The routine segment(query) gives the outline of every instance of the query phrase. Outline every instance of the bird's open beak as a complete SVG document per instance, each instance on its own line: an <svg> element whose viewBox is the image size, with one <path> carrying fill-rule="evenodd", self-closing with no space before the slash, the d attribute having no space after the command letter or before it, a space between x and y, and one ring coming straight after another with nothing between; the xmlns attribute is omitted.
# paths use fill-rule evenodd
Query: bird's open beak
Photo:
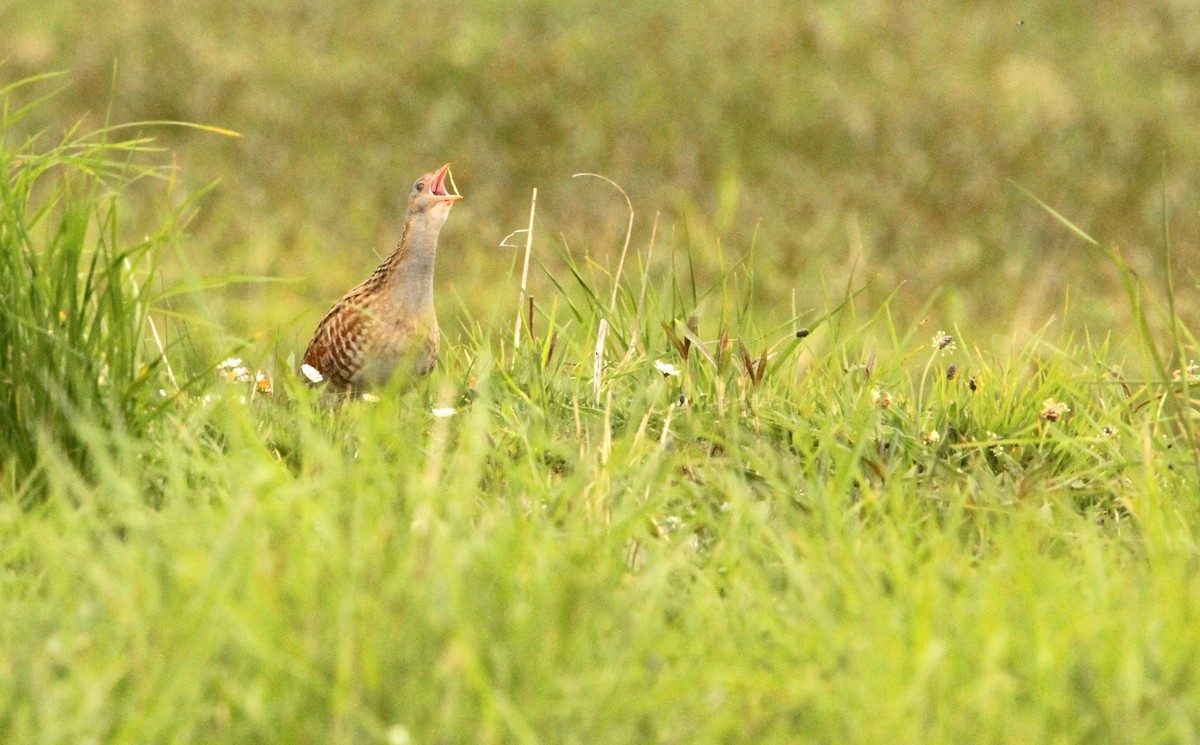
<svg viewBox="0 0 1200 745"><path fill-rule="evenodd" d="M457 193L457 189L450 174L450 164L448 163L441 168L435 173L430 185L430 194L444 201L451 202L461 199L463 196ZM450 186L454 189L454 193L449 193L446 187L446 181L449 176L450 180Z"/></svg>

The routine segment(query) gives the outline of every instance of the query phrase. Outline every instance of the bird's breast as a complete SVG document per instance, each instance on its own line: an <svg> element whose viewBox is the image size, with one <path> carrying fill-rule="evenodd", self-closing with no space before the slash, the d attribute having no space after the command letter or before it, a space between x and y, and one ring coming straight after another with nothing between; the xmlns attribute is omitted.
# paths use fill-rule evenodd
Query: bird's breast
<svg viewBox="0 0 1200 745"><path fill-rule="evenodd" d="M365 355L359 383L371 387L383 385L396 375L421 376L428 374L436 364L440 343L440 333L435 316L422 317L404 317L382 318L370 349Z"/></svg>

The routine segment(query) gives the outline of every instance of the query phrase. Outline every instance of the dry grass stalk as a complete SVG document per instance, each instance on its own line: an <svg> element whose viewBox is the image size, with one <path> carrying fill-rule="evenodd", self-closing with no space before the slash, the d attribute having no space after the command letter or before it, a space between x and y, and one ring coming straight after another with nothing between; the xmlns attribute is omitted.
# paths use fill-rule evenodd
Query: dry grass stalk
<svg viewBox="0 0 1200 745"><path fill-rule="evenodd" d="M526 232L525 250L516 318L514 332L514 349L519 349L520 345L522 309L524 305L524 300L527 294L527 285L532 246L534 221L536 212L537 189L535 187L532 192L531 205L528 226Z"/></svg>

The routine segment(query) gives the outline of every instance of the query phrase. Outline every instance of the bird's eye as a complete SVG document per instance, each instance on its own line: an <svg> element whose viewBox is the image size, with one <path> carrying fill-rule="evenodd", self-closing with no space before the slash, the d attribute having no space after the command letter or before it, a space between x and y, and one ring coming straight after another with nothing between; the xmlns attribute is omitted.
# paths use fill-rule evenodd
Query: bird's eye
<svg viewBox="0 0 1200 745"><path fill-rule="evenodd" d="M418 192L419 192L423 191L425 186L423 182L417 182L414 187L414 189Z"/></svg>

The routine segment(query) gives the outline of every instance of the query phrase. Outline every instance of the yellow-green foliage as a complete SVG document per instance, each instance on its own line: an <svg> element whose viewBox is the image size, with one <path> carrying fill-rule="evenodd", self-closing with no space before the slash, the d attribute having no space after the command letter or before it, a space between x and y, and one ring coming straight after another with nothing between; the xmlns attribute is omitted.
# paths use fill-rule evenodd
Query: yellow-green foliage
<svg viewBox="0 0 1200 745"><path fill-rule="evenodd" d="M569 180L578 171L602 172L627 188L640 215L635 237L645 241L654 212L664 211L664 247L693 247L710 273L719 240L729 258L755 251L758 294L783 305L793 286L802 298L821 298L823 279L840 287L852 270L872 282L866 297L874 303L898 287L898 309L913 315L937 292L935 308L985 330L1028 331L1061 307L1071 286L1071 321L1120 328L1125 320L1107 301L1116 278L1008 183L1010 179L1046 198L1089 231L1125 248L1134 267L1157 287L1161 281L1161 199L1169 199L1176 247L1190 264L1199 237L1193 212L1200 148L1196 127L1200 8L1185 0L1032 3L920 2L636 2L359 2L124 0L26 0L9 5L0 18L1 75L19 77L52 69L68 70L73 87L36 124L61 127L83 114L122 121L180 119L228 127L244 134L237 142L193 132L163 132L191 188L221 179L195 223L187 260L196 273L281 276L301 284L209 298L246 335L286 325L290 340L304 335L322 309L391 246L410 179L450 160L466 197L448 227L438 283L472 299L463 312L486 316L498 297L495 279L512 261L496 244L523 221L531 188L541 187L544 240L563 237L574 250L609 259L624 235L624 206L595 183Z"/></svg>

